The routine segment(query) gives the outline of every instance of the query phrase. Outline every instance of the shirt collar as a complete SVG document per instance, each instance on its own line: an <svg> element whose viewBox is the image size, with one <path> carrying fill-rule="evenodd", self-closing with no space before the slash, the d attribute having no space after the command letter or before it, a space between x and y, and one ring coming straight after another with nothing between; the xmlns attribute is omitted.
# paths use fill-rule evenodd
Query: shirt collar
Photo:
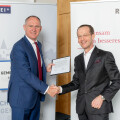
<svg viewBox="0 0 120 120"><path fill-rule="evenodd" d="M28 40L31 44L35 44L33 43L38 41L36 40L34 41L25 35Z"/></svg>
<svg viewBox="0 0 120 120"><path fill-rule="evenodd" d="M93 48L88 52L86 54L84 50L84 55L88 54L92 54L93 51L95 47L95 46L94 44Z"/></svg>

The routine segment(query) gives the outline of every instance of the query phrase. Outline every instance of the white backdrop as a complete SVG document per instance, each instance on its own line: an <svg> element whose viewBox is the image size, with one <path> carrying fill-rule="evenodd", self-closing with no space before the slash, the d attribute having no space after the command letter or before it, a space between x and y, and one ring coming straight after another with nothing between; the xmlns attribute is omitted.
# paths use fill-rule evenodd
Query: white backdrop
<svg viewBox="0 0 120 120"><path fill-rule="evenodd" d="M97 47L101 49L107 50L112 52L115 58L118 67L120 70L120 2L118 1L98 1L90 2L86 1L88 2L71 2L71 79L74 73L74 57L83 52L83 49L81 49L81 46L79 46L76 33L78 27L83 24L89 24L93 26L95 30L96 37L94 42ZM114 113L111 113L110 116L110 120L120 120L120 90L113 99ZM77 116L75 108L76 104L76 97L77 91L73 91L71 95L71 120L78 120L78 116Z"/></svg>
<svg viewBox="0 0 120 120"><path fill-rule="evenodd" d="M38 16L41 20L42 26L42 30L38 38L38 40L42 43L42 47L45 61L46 65L49 63L51 63L52 59L55 59L56 57L56 36L57 16L57 9L56 5L41 4L13 3L3 3L1 4L0 5L0 65L2 65L1 68L5 68L6 65L7 67L8 62L5 62L10 60L9 56L10 54L10 52L14 43L24 36L23 23L24 25L25 18L29 16L30 15L34 15ZM52 98L47 95L46 94L46 98L45 102L42 103L41 107L41 111L40 116L41 116L40 120L55 120L55 99L57 98ZM11 110L7 102L7 90L0 90L0 120L11 120ZM3 77L2 73L5 72L4 76L10 74L10 67L8 64L8 70L4 69L0 69L0 85L3 82L1 78ZM55 84L56 84L56 77L54 76L50 76L48 73L47 77L47 81L48 85ZM10 5L11 11L10 13L6 13L6 8L3 9L1 5Z"/></svg>

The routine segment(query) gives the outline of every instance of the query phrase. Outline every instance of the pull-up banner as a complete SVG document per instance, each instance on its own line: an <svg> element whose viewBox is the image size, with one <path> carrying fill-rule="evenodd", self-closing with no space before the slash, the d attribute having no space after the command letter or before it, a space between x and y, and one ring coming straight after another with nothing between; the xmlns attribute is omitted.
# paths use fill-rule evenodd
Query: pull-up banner
<svg viewBox="0 0 120 120"><path fill-rule="evenodd" d="M83 50L79 44L78 45L77 33L76 35L77 29L78 27L83 24L89 24L93 26L95 30L96 38L95 36L94 44L99 48L108 51L112 52L115 58L118 67L120 70L120 1L95 1L90 2L86 1L88 2L71 2L71 79L74 73L74 57L83 52ZM119 120L120 118L120 91L119 91L112 100L114 109L114 113L111 113L109 117L110 117L110 120ZM71 93L71 120L78 120L78 117L75 111L77 110L75 110L76 102L75 104L76 99L75 95L76 97L77 92L76 91Z"/></svg>
<svg viewBox="0 0 120 120"><path fill-rule="evenodd" d="M11 120L11 110L9 105L7 102L7 92L8 84L10 77L10 66L11 68L10 59L10 53L14 43L21 39L24 35L23 25L25 21L25 20L28 16L33 15L37 16L41 19L42 29L42 30L39 36L38 35L38 39L42 44L42 48L45 61L46 65L49 63L51 63L52 59L56 59L56 39L57 13L57 9L56 5L48 4L42 4L14 3L4 3L0 4L0 120ZM51 98L51 97L46 95L46 99L45 102L41 103L41 105L40 120L55 120L55 98ZM47 81L48 85L56 84L56 77L54 76L47 75Z"/></svg>
<svg viewBox="0 0 120 120"><path fill-rule="evenodd" d="M11 12L11 6L9 5L0 5L0 13L3 13L1 14L5 13L10 14Z"/></svg>

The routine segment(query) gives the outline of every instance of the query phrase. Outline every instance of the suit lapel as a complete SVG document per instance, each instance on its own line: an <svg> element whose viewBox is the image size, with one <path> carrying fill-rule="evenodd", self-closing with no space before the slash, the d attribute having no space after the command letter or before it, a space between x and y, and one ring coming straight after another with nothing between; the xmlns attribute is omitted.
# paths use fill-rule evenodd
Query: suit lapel
<svg viewBox="0 0 120 120"><path fill-rule="evenodd" d="M86 72L87 72L94 62L97 56L98 51L97 47L95 47L92 53L88 63Z"/></svg>
<svg viewBox="0 0 120 120"><path fill-rule="evenodd" d="M31 44L25 36L24 35L24 39L26 43L26 47L27 46L29 50L31 55L35 58L35 62L37 63L37 58L35 54L35 52Z"/></svg>
<svg viewBox="0 0 120 120"><path fill-rule="evenodd" d="M38 42L38 46L39 48L42 61L43 62L44 62L43 59L42 48L40 47L42 47L40 42Z"/></svg>
<svg viewBox="0 0 120 120"><path fill-rule="evenodd" d="M42 46L40 42L38 42L38 46L39 48L42 61L42 66L45 67L45 65L42 52Z"/></svg>
<svg viewBox="0 0 120 120"><path fill-rule="evenodd" d="M80 57L80 61L81 65L83 71L85 72L85 66L84 57L84 53L82 53Z"/></svg>

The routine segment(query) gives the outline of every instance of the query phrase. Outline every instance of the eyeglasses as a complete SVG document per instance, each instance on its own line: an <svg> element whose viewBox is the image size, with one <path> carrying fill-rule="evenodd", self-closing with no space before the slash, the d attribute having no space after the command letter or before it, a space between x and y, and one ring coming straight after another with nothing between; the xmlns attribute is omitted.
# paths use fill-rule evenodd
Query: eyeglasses
<svg viewBox="0 0 120 120"><path fill-rule="evenodd" d="M28 25L29 28L34 28L35 26L36 29L40 29L41 26L38 26Z"/></svg>
<svg viewBox="0 0 120 120"><path fill-rule="evenodd" d="M78 39L81 39L82 37L85 38L89 37L91 34L86 34L82 35L78 35Z"/></svg>

